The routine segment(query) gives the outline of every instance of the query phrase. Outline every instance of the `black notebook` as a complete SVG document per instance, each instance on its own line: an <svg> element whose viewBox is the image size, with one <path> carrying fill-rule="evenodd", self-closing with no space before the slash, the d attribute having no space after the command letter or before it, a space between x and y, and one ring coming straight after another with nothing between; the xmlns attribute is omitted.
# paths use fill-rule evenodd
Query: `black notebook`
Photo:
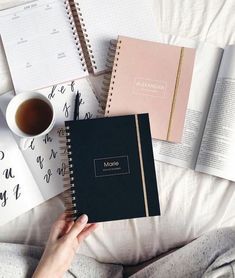
<svg viewBox="0 0 235 278"><path fill-rule="evenodd" d="M94 119L90 120L69 121L65 122L70 174L67 186L69 186L69 200L67 197L67 213L74 219L85 213L89 218L89 223L133 218L160 215L157 185L153 156L152 146L148 114L140 114L138 115L133 115Z"/></svg>

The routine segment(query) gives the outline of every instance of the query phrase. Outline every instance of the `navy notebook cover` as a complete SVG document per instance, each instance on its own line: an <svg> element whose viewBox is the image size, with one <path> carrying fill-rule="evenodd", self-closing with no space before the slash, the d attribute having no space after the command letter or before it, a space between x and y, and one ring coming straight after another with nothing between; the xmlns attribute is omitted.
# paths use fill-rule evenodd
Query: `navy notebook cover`
<svg viewBox="0 0 235 278"><path fill-rule="evenodd" d="M89 223L160 215L159 203L157 185L154 163L148 114L134 115L122 116L65 122L67 144L69 156L70 172L71 194L73 204L72 215L76 218L85 213L89 216Z"/></svg>

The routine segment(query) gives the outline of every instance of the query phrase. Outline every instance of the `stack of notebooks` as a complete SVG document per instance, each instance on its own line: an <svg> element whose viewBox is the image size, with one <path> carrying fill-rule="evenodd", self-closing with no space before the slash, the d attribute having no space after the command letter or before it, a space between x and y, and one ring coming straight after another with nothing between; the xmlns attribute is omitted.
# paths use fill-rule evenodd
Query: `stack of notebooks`
<svg viewBox="0 0 235 278"><path fill-rule="evenodd" d="M125 4L116 0L102 0L97 2L90 0L39 0L0 12L0 32L14 87L17 92L35 90L74 79L88 77L90 73L95 74L105 73L101 105L104 111L105 118L64 122L66 130L61 141L63 153L69 165L69 173L64 177L66 191L65 196L68 213L73 219L84 213L88 214L90 222L97 222L160 215L160 210L151 138L181 143L193 71L195 52L193 48L169 45L156 42L156 22L153 14L152 1L132 0L125 1Z"/></svg>
<svg viewBox="0 0 235 278"><path fill-rule="evenodd" d="M111 42L108 57L108 62L110 73L105 76L103 100L102 104L105 109L105 118L88 121L78 121L66 122L66 138L70 168L70 176L64 179L69 182L65 185L70 190L66 196L69 214L73 219L84 213L89 214L89 221L93 222L159 215L160 213L155 172L153 160L151 137L171 141L180 142L182 134L191 81L195 54L195 50L191 48L172 46L154 42L119 36L117 43ZM149 114L140 114L146 112Z"/></svg>

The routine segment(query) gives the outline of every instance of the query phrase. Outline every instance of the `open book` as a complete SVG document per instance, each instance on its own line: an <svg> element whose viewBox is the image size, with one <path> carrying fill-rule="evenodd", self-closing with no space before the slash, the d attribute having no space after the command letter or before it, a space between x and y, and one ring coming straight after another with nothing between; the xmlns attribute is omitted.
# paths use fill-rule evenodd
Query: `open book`
<svg viewBox="0 0 235 278"><path fill-rule="evenodd" d="M1 137L0 144L0 225L4 224L34 207L55 196L64 191L63 180L65 175L68 170L67 165L61 161L60 152L60 138L64 131L64 120L69 120L73 119L75 93L80 93L79 118L82 119L96 118L99 107L98 102L87 80L83 79L66 83L42 90L41 92L51 100L55 109L56 117L56 124L53 130L45 136L30 140L27 149L23 151L19 151L17 138L14 138L7 125L3 113L0 114L0 133ZM7 104L13 95L10 93L0 97L0 106L4 114Z"/></svg>
<svg viewBox="0 0 235 278"><path fill-rule="evenodd" d="M198 171L235 181L235 173L234 169L235 161L235 69L235 45L227 46L224 50L204 43L199 44L194 46L197 48L191 88L184 129L182 143L178 144L174 144L155 140L153 142L155 159L168 163L183 167L194 169ZM176 38L170 39L169 38L165 41L181 45L184 44L193 46L194 42L185 42Z"/></svg>
<svg viewBox="0 0 235 278"><path fill-rule="evenodd" d="M89 72L99 73L105 70L105 62L110 39L115 38L119 34L133 36L148 39L153 39L156 34L156 23L152 9L153 0L145 2L141 0L126 0L124 4L117 0L104 0L100 1L86 0L42 0L35 1L12 8L4 10L0 12L0 33L8 63L14 87L16 91L32 90L47 87L51 85L65 82L87 76Z"/></svg>

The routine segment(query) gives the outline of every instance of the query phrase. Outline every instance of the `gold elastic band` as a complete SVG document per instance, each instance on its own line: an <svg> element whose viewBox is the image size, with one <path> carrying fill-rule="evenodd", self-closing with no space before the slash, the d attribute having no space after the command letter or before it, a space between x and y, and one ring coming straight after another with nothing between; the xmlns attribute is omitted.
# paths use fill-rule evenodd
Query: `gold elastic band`
<svg viewBox="0 0 235 278"><path fill-rule="evenodd" d="M170 136L171 129L173 117L174 109L175 109L176 99L178 91L179 84L181 72L183 59L184 55L184 47L181 47L180 56L178 66L177 74L176 79L174 92L173 97L172 103L170 116L167 135L167 140L169 140Z"/></svg>
<svg viewBox="0 0 235 278"><path fill-rule="evenodd" d="M146 191L146 187L144 171L143 163L142 152L140 136L139 128L138 117L139 116L135 115L136 130L137 136L138 148L140 160L140 164L141 172L142 182L143 190L144 200L145 210L146 216L149 216L148 205L147 195Z"/></svg>

